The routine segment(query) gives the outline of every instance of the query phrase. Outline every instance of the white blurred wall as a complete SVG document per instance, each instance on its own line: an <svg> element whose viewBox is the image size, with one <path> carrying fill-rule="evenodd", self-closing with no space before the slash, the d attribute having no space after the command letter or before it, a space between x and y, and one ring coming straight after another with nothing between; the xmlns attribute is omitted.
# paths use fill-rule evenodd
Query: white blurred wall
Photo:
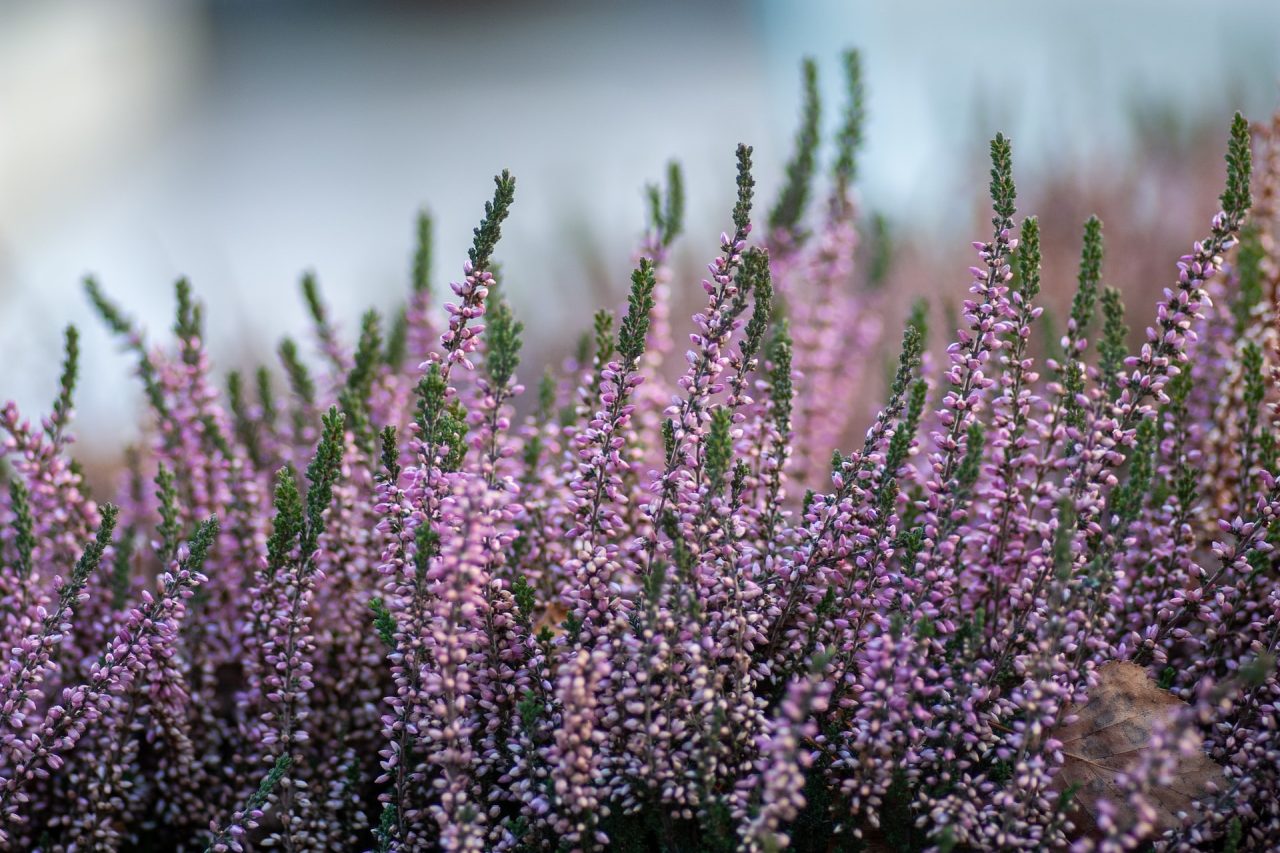
<svg viewBox="0 0 1280 853"><path fill-rule="evenodd" d="M448 4L249 2L0 0L0 399L14 397L35 417L53 397L61 325L79 323L86 345L81 440L108 447L129 439L138 399L128 371L84 306L78 281L90 270L155 333L168 328L172 280L187 274L207 304L213 350L223 365L266 357L280 334L305 332L295 284L302 269L314 268L348 330L365 305L392 306L406 285L413 212L424 203L438 215L437 280L455 277L495 172L507 166L519 177L516 204L500 251L515 308L527 318L531 350L545 352L620 290L643 217L642 189L674 155L688 168L691 233L681 249L692 258L712 254L732 189L732 147L740 140L755 144L762 203L768 203L788 152L797 109L799 57L813 53L822 65L831 124L836 120L839 50L856 45L865 53L871 117L863 183L869 203L944 234L965 216L986 175L973 167L975 146L998 127L1014 135L1020 175L1046 164L1131 156L1128 118L1135 103L1169 105L1189 120L1220 120L1239 106L1263 115L1279 102L1280 2L1251 0L1220 6L1182 0L1037 4L992 0L979 6L937 0L770 2ZM617 284L615 293L599 292L598 272Z"/></svg>

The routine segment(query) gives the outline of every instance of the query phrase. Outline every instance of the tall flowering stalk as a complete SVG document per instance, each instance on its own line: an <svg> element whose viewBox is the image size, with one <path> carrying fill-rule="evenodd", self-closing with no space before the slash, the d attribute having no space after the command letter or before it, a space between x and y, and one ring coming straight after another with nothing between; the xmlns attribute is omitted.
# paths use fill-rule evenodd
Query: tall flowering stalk
<svg viewBox="0 0 1280 853"><path fill-rule="evenodd" d="M573 581L570 604L582 639L589 644L596 638L604 639L617 612L618 602L615 589L619 548L616 538L623 526L619 507L627 501L622 491L624 474L629 470L625 434L634 409L631 397L644 378L638 373L652 310L655 281L653 262L643 258L633 275L628 310L618 333L617 357L600 370L599 409L588 425L574 436L579 461L569 487L572 493L565 505L574 520L567 534L579 543L566 569Z"/></svg>
<svg viewBox="0 0 1280 853"><path fill-rule="evenodd" d="M1000 379L1001 391L993 406L991 448L1000 452L989 486L980 497L989 508L990 518L985 539L980 545L993 566L1000 567L1018 561L1025 547L1024 532L1014 528L1014 519L1027 516L1033 484L1030 475L1036 464L1036 442L1033 415L1039 401L1029 388L1038 378L1027 347L1032 325L1043 310L1033 304L1040 290L1040 253L1038 220L1030 218L1023 223L1017 260L1019 283L1011 298L1010 323ZM974 603L991 612L1002 600L1004 579L997 575L993 578L973 577L971 590L986 590Z"/></svg>
<svg viewBox="0 0 1280 853"><path fill-rule="evenodd" d="M306 726L314 665L309 659L315 647L308 610L314 595L317 552L335 482L340 473L344 417L333 409L324 419L324 434L307 475L309 486L304 503L291 470L283 468L278 476L275 497L276 516L268 550L267 565L262 571L262 606L271 614L261 649L267 710L263 715L265 730L262 740L274 765L283 755L292 759L297 746L309 737ZM279 792L280 844L288 851L305 842L297 839L295 807L304 812L311 804L304 780L285 774Z"/></svg>
<svg viewBox="0 0 1280 853"><path fill-rule="evenodd" d="M957 341L948 347L949 369L943 374L948 385L936 417L939 427L932 436L936 451L929 457L933 476L928 482L923 526L926 539L916 570L934 588L922 604L922 616L935 620L944 612L937 606L950 595L947 567L959 541L957 530L972 494L977 454L982 453L983 427L980 415L994 381L988 365L1004 343L1013 312L1008 297L1008 283L1013 275L1008 261L1018 242L1012 234L1016 192L1012 177L1011 144L999 133L991 144L991 195L994 207L992 240L973 244L983 265L970 268L975 280L970 288L973 298L964 302L963 317L969 327L957 331ZM944 567L939 579L928 578L940 565Z"/></svg>
<svg viewBox="0 0 1280 853"><path fill-rule="evenodd" d="M751 228L750 218L754 191L754 180L751 174L751 147L740 144L737 150L737 200L733 212L734 233L722 235L721 254L708 266L713 277L701 284L708 297L706 309L693 317L697 331L689 337L695 348L686 354L688 368L677 384L682 393L665 413L663 466L657 495L645 511L655 531L659 530L668 507L688 498L695 489L688 479L698 469L700 448L699 440L710 419L709 398L724 389L717 379L729 363L728 344L747 305L747 294L736 277ZM647 575L652 573L657 553L657 536L640 543L643 553L641 571Z"/></svg>
<svg viewBox="0 0 1280 853"><path fill-rule="evenodd" d="M855 257L859 244L858 205L854 184L866 115L860 58L855 50L844 53L846 102L836 140L836 155L823 216L815 230L806 229L804 214L815 191L816 163L821 107L816 81L816 65L810 60L805 63L805 97L792 160L788 163L786 183L769 219L769 244L774 260L774 275L783 310L791 321L796 387L793 416L798 433L813 440L797 443L791 477L807 486L819 486L828 472L829 452L853 434L869 408L856 392L865 382L859 365L841 356L844 350L866 351L873 348L881 330L873 294L866 288L854 289Z"/></svg>
<svg viewBox="0 0 1280 853"><path fill-rule="evenodd" d="M400 629L391 657L398 693L390 702L393 713L385 717L382 725L390 743L383 749L383 780L389 775L394 787L391 796L383 798L383 814L394 830L383 832L389 846L412 845L418 833L411 825L419 813L409 786L420 780L422 772L413 741L425 712L422 673L425 662L424 636L428 628L431 598L429 573L432 560L438 558L440 504L448 490L447 473L456 469L465 451L465 421L449 378L460 363L467 372L475 367L469 356L476 351L484 327L471 321L483 317L493 277L489 265L514 196L515 180L506 171L496 178L494 200L486 204L485 215L475 232L462 282L451 285L460 302L445 304L449 318L437 352L430 353L415 394L418 400L414 446L415 464L403 473L410 486L399 488L400 465L394 441L386 449L381 502L385 528L393 537L384 553L382 572L392 577L387 585L390 614ZM425 272L416 270L414 287Z"/></svg>

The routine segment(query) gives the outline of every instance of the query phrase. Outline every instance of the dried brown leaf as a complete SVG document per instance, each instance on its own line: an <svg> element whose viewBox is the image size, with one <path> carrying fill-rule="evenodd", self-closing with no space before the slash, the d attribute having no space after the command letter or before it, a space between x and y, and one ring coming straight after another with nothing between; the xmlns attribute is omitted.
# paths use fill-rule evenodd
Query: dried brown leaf
<svg viewBox="0 0 1280 853"><path fill-rule="evenodd" d="M1134 824L1137 816L1127 802L1125 791L1116 783L1119 775L1133 768L1151 744L1153 728L1187 704L1156 685L1143 667L1124 661L1111 661L1098 668L1096 684L1090 691L1086 704L1071 709L1076 720L1057 729L1052 735L1063 743L1064 763L1056 779L1060 791L1075 785L1073 820L1080 835L1096 835L1099 800L1107 799L1115 806L1115 819L1122 828ZM1147 796L1156 813L1156 832L1175 828L1183 822L1178 813L1189 814L1193 802L1225 788L1225 778L1220 766L1201 752L1180 759L1172 785L1151 791Z"/></svg>
<svg viewBox="0 0 1280 853"><path fill-rule="evenodd" d="M559 601L552 601L545 605L535 621L533 627L533 632L536 637L544 628L549 630L555 637L564 633L563 622L568 617L568 610Z"/></svg>

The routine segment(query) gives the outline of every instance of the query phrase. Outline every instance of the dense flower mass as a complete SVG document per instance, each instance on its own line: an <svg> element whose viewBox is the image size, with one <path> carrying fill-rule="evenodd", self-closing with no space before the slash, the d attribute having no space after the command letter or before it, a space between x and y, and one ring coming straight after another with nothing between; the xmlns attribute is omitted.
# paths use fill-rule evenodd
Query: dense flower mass
<svg viewBox="0 0 1280 853"><path fill-rule="evenodd" d="M292 340L279 346L281 369L214 379L191 286L179 281L172 343L156 344L90 280L89 297L135 360L150 406L144 446L131 451L113 503L93 499L70 452L78 337L72 329L53 413L33 425L11 403L0 412L0 632L0 848L19 850L553 851L628 850L1277 849L1280 845L1280 562L1280 457L1275 430L1280 402L1280 125L1232 124L1221 209L1175 269L1138 350L1130 350L1120 294L1103 286L1102 223L1085 222L1078 288L1061 336L1044 332L1039 223L1017 215L1010 141L992 141L992 229L975 243L971 286L946 353L929 351L924 307L910 314L882 409L868 412L883 314L854 264L861 218L853 190L863 115L857 56L847 56L848 93L829 181L818 180L819 111L814 67L806 65L806 109L782 195L758 229L750 147L737 149L737 198L705 280L683 360L663 358L674 348L672 244L683 228L683 180L677 167L651 195L651 215L620 320L602 311L578 353L528 395L519 375L521 335L493 259L516 182L500 174L458 282L437 313L429 218L421 219L411 298L390 322L368 313L353 346L343 341L311 276L303 280L321 362L310 366ZM1095 722L1132 738L1128 749L1104 750ZM1127 692L1106 679L1116 672L1151 683ZM1148 697L1164 711L1111 707Z"/></svg>

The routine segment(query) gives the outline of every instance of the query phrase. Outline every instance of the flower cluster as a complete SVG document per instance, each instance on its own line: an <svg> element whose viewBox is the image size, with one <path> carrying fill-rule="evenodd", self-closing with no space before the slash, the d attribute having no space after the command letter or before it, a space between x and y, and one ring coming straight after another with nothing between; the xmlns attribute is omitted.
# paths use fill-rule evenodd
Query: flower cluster
<svg viewBox="0 0 1280 853"><path fill-rule="evenodd" d="M815 65L805 64L805 111L780 198L757 230L751 147L737 148L737 199L710 267L683 361L664 358L673 347L671 246L683 227L683 177L676 166L656 188L621 320L599 313L593 337L529 396L519 377L523 327L506 301L494 252L515 196L515 179L500 174L451 297L437 310L429 216L420 217L411 297L389 324L370 311L353 345L342 336L311 274L302 281L319 359L310 365L292 340L279 346L280 366L217 381L204 346L202 308L180 281L172 345L156 344L90 280L87 294L134 359L151 408L142 446L130 450L113 504L95 500L70 452L78 351L74 329L52 414L33 426L10 404L0 411L0 632L0 849L400 851L1135 849L1276 849L1280 844L1280 573L1273 549L1280 539L1280 127L1232 123L1221 209L1176 269L1139 348L1131 351L1119 292L1103 286L1102 223L1086 222L1076 295L1060 338L1044 332L1039 222L1018 217L1010 140L992 141L992 230L977 241L969 295L946 353L929 353L926 307L911 312L883 407L868 411L884 311L856 262L861 215L853 188L864 113L857 54L845 61L847 92L829 181L819 180L820 109ZM1066 733L1114 660L1136 663L1177 710L1152 723L1132 754L1082 754ZM1065 784L1064 766L1088 760L1098 784ZM1191 760L1214 769L1195 785L1183 771Z"/></svg>

